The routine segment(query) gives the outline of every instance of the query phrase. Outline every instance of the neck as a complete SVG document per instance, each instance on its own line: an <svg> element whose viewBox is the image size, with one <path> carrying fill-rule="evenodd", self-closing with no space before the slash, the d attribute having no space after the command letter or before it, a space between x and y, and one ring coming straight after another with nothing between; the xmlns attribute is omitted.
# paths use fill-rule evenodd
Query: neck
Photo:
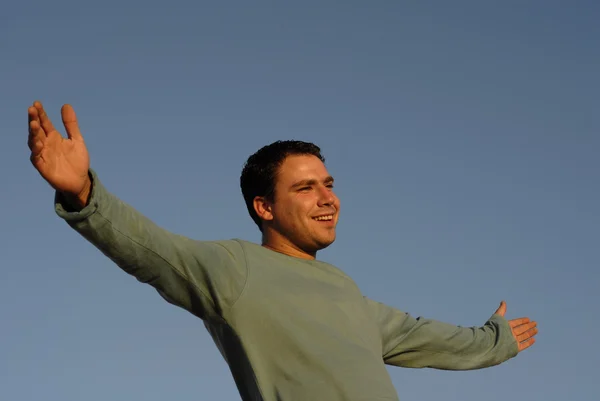
<svg viewBox="0 0 600 401"><path fill-rule="evenodd" d="M303 259L314 260L316 257L316 252L306 252L286 238L282 236L278 233L271 230L265 229L262 236L262 246L273 251L281 253L289 256Z"/></svg>

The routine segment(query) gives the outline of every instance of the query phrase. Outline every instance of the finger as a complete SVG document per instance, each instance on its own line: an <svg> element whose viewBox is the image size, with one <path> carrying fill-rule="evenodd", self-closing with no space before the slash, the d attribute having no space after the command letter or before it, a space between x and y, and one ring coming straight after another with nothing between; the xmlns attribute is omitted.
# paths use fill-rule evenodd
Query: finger
<svg viewBox="0 0 600 401"><path fill-rule="evenodd" d="M522 317L522 318L513 319L508 322L511 328L514 328L521 325L526 324L530 322L530 319L526 317Z"/></svg>
<svg viewBox="0 0 600 401"><path fill-rule="evenodd" d="M37 156L41 155L42 149L43 151L44 143L40 140L39 139L33 141L30 147L32 155L37 157Z"/></svg>
<svg viewBox="0 0 600 401"><path fill-rule="evenodd" d="M36 169L39 169L44 163L42 156L43 144L39 141L38 141L33 144L32 148L32 152L30 156L30 160Z"/></svg>
<svg viewBox="0 0 600 401"><path fill-rule="evenodd" d="M519 353L526 349L532 346L535 342L535 338L532 337L532 338L518 344Z"/></svg>
<svg viewBox="0 0 600 401"><path fill-rule="evenodd" d="M538 332L538 331L537 327L527 331L520 335L516 336L516 338L517 342L521 343L529 339L534 337Z"/></svg>
<svg viewBox="0 0 600 401"><path fill-rule="evenodd" d="M499 308L493 313L504 317L507 308L506 307L506 303L505 301L501 301Z"/></svg>
<svg viewBox="0 0 600 401"><path fill-rule="evenodd" d="M28 108L28 127L30 135L31 133L31 125L33 122L37 122L38 126L41 127L38 110L36 107L32 106Z"/></svg>
<svg viewBox="0 0 600 401"><path fill-rule="evenodd" d="M41 155L31 155L30 157L30 161L35 168L41 171L44 165L44 161Z"/></svg>
<svg viewBox="0 0 600 401"><path fill-rule="evenodd" d="M61 112L62 120L67 132L69 139L76 140L81 140L83 139L81 134L79 128L76 116L74 109L69 105L67 104L62 107Z"/></svg>
<svg viewBox="0 0 600 401"><path fill-rule="evenodd" d="M42 127L46 133L47 134L56 131L43 106L41 102L37 101L35 102L34 103L34 107L38 110L39 118Z"/></svg>
<svg viewBox="0 0 600 401"><path fill-rule="evenodd" d="M38 142L44 143L46 139L46 135L43 130L40 126L39 121L35 120L30 122L29 127L28 143L28 147L32 150L35 143Z"/></svg>
<svg viewBox="0 0 600 401"><path fill-rule="evenodd" d="M523 324L512 328L512 330L515 335L519 335L523 333L536 327L538 323L534 322L528 322L530 323Z"/></svg>

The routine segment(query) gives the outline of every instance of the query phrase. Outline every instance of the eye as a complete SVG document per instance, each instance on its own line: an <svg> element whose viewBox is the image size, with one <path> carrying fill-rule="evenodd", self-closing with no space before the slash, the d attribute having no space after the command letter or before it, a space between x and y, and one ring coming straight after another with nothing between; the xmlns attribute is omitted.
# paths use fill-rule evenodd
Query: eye
<svg viewBox="0 0 600 401"><path fill-rule="evenodd" d="M300 191L307 191L311 189L311 187L310 187L306 186L308 187L303 187L298 190Z"/></svg>

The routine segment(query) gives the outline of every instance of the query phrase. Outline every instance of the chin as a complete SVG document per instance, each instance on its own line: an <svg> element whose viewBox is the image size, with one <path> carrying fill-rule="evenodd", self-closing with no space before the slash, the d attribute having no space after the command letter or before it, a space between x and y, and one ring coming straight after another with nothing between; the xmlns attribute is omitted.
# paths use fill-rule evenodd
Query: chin
<svg viewBox="0 0 600 401"><path fill-rule="evenodd" d="M317 242L318 251L324 249L328 247L334 243L336 238L334 237L332 238L320 241Z"/></svg>

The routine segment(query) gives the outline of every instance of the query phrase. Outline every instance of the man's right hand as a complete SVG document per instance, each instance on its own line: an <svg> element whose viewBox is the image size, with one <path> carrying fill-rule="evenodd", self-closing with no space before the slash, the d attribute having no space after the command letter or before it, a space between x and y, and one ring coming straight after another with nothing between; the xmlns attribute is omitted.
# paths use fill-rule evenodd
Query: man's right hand
<svg viewBox="0 0 600 401"><path fill-rule="evenodd" d="M54 189L64 194L73 206L84 207L88 202L91 189L91 181L88 173L90 165L88 152L79 129L75 113L71 105L64 105L61 110L62 119L68 138L64 138L54 127L40 102L36 102L28 109L29 129L28 145L31 150L30 160L41 175Z"/></svg>

